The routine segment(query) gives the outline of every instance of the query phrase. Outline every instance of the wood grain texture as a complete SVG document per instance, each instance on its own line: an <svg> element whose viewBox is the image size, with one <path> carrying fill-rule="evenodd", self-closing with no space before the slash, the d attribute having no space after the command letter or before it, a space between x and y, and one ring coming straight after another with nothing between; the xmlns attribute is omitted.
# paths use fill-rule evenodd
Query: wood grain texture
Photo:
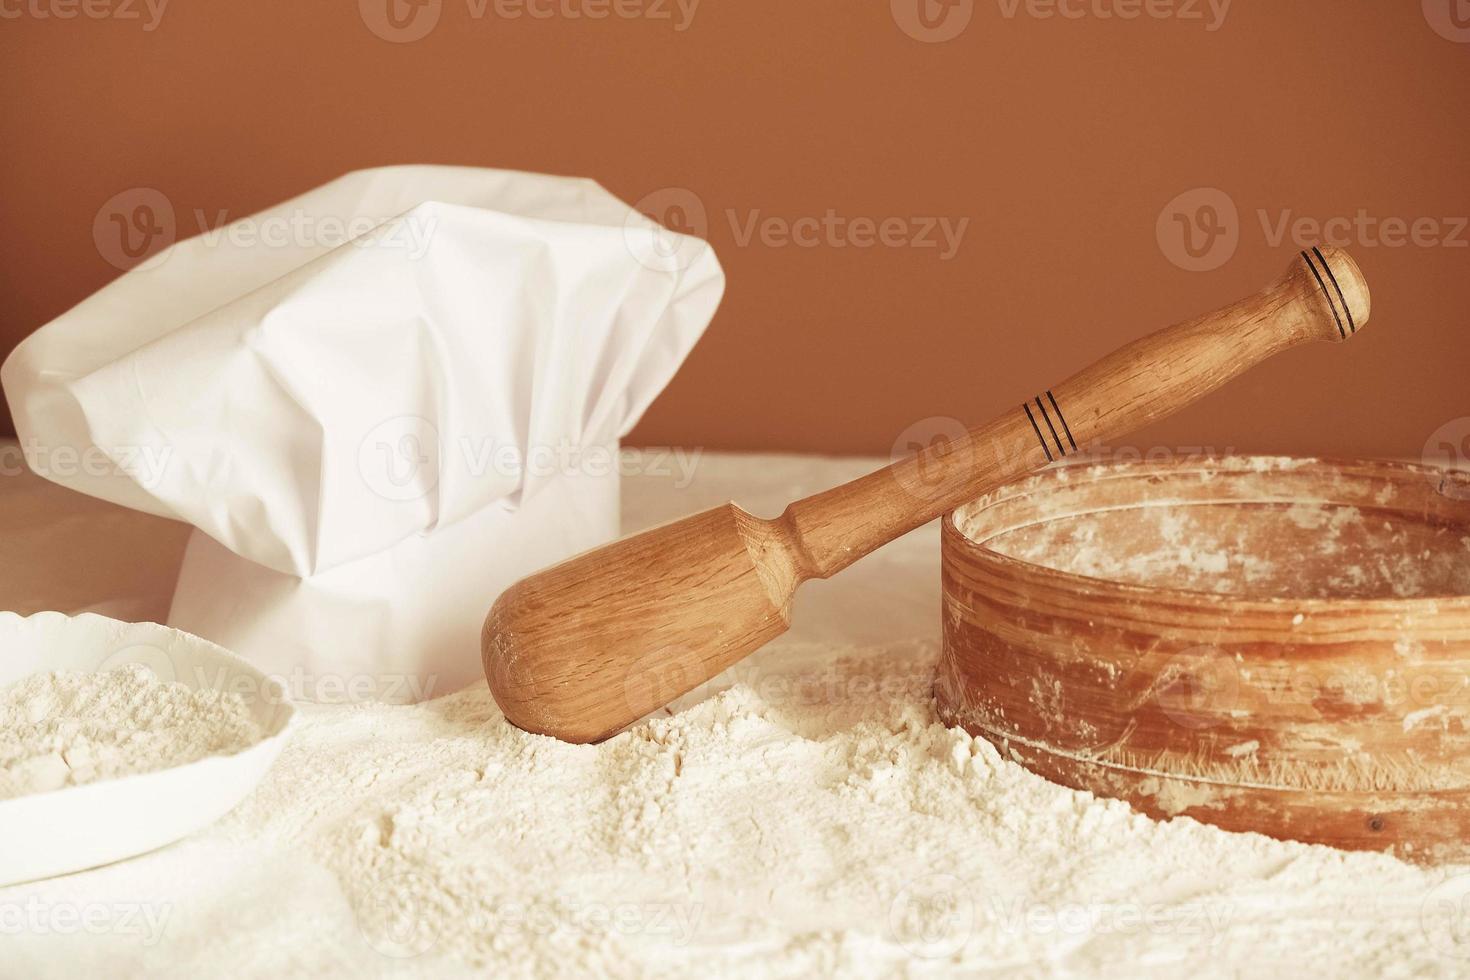
<svg viewBox="0 0 1470 980"><path fill-rule="evenodd" d="M1417 465L1237 457L1062 467L1000 488L946 518L942 532L943 644L935 691L941 717L991 741L1013 759L1056 782L1127 801L1155 818L1187 815L1228 829L1357 849L1387 850L1418 861L1470 860L1470 561L1470 484L1453 482L1454 472Z"/></svg>
<svg viewBox="0 0 1470 980"><path fill-rule="evenodd" d="M487 680L507 719L524 729L582 743L608 737L645 714L703 682L785 630L794 591L805 580L832 576L867 553L1001 484L1065 456L1092 439L1117 436L1175 411L1271 355L1311 340L1342 341L1369 319L1367 284L1352 259L1338 249L1298 255L1284 275L1259 293L1214 313L1158 331L1126 346L1016 409L956 440L934 444L875 473L792 504L774 521L756 519L730 504L635 536L537 573L506 592L488 615L481 640Z"/></svg>

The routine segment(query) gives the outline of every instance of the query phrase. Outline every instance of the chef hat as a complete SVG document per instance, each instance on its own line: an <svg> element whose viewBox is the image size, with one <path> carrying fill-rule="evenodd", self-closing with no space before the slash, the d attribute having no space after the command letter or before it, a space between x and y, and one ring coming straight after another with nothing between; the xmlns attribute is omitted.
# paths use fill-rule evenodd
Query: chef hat
<svg viewBox="0 0 1470 980"><path fill-rule="evenodd" d="M354 172L274 208L179 242L113 282L21 343L0 372L28 463L37 473L82 492L194 525L168 623L234 649L308 698L411 700L446 692L479 677L478 626L497 593L526 573L617 536L619 442L674 373L707 325L723 294L724 276L709 246L655 225L590 181L474 168L407 166Z"/></svg>

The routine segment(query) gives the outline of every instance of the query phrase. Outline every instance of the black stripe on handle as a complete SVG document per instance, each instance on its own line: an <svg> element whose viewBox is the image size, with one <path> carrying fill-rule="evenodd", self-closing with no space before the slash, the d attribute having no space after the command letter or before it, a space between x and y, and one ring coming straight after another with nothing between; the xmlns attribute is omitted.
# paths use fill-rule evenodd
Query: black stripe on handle
<svg viewBox="0 0 1470 980"><path fill-rule="evenodd" d="M1077 446L1067 423L1052 392L1048 389L1046 396L1062 425L1068 441L1073 451L1077 450Z"/></svg>
<svg viewBox="0 0 1470 980"><path fill-rule="evenodd" d="M1049 462L1054 459L1045 439L1042 434L1031 410L1029 405L1023 403L1023 408L1032 427Z"/></svg>
<svg viewBox="0 0 1470 980"><path fill-rule="evenodd" d="M1345 339L1347 334L1343 327L1343 323L1336 304L1321 274L1309 254L1304 249L1300 256L1306 261L1329 304L1341 337Z"/></svg>
<svg viewBox="0 0 1470 980"><path fill-rule="evenodd" d="M1350 333L1355 333L1355 322L1349 305L1333 271L1318 247L1314 246L1312 251L1326 271L1331 282L1341 302L1344 311L1347 317Z"/></svg>
<svg viewBox="0 0 1470 980"><path fill-rule="evenodd" d="M1060 439L1048 413L1039 396L1035 400L1036 405L1041 412L1055 444L1059 456L1065 457L1066 453L1061 443Z"/></svg>

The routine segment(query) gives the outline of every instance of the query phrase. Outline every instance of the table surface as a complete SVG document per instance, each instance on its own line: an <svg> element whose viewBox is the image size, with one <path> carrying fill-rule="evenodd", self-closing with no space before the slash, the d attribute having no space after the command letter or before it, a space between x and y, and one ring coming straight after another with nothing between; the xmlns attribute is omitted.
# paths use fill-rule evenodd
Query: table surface
<svg viewBox="0 0 1470 980"><path fill-rule="evenodd" d="M385 955L354 919L352 872L323 857L322 841L365 812L393 805L396 786L340 803L321 798L312 767L384 752L401 767L416 745L446 738L434 703L410 707L305 706L305 722L260 791L218 825L151 855L59 879L0 889L0 977L67 975L102 969L113 975L291 975L349 971L370 975L477 975L483 968L438 949L406 959ZM1208 938L1180 929L1138 929L1059 942L1055 934L982 933L955 957L923 961L894 941L880 904L857 916L841 914L844 884L809 887L805 872L757 881L764 894L746 900L760 944L708 942L685 964L711 972L746 972L758 965L782 975L937 972L1107 975L1125 963L1137 974L1214 974L1281 969L1456 975L1470 967L1425 927L1424 906L1446 872L1416 869L1384 857L1352 862L1329 851L1210 831L1219 853L1198 857L1202 866L1244 855L1219 888L1196 894L1162 866L1148 893L1129 896L1140 909L1187 904L1202 915L1230 912ZM0 471L0 608L93 610L132 620L162 618L182 550L185 530L53 487L12 467ZM884 651L920 663L938 649L938 526L931 523L853 567L834 581L808 583L798 597L791 631L755 659L786 670L828 666L858 651ZM1028 866L1025 853L1051 825L1036 814L996 814L975 803L976 838L952 845L927 837L919 803L893 812L876 796L842 819L848 848L883 847L873 867L874 882L957 868L986 846L1023 897L1052 909L1087 902L1114 869L1149 861L1148 844L1121 843L1100 826L1095 844L1079 838L1075 870ZM775 516L788 501L869 471L877 460L703 454L690 483L644 456L641 474L624 480L624 526L632 530L732 499L759 516ZM827 718L792 710L775 723L825 745ZM566 964L538 946L516 963L512 972L547 976ZM780 844L779 822L804 819L798 814L774 814L753 832L770 847ZM100 928L65 927L56 912L68 908L99 915ZM1049 806L1085 806L1084 796L1057 788ZM546 820L559 820L559 805L548 805ZM1259 842L1233 851L1230 839Z"/></svg>

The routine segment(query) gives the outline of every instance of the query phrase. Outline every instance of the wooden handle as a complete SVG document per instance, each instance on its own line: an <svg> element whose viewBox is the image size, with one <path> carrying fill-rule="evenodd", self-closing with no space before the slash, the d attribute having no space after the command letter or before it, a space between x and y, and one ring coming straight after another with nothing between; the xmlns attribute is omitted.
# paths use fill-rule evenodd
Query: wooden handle
<svg viewBox="0 0 1470 980"><path fill-rule="evenodd" d="M783 517L798 579L828 577L887 542L1016 477L1066 457L1100 436L1117 436L1163 418L1276 353L1312 340L1342 342L1369 318L1370 300L1366 282L1353 259L1340 249L1305 250L1281 278L1256 295L1204 316L1157 331L1125 346L999 418L969 431L962 439L935 444L884 469L790 505Z"/></svg>
<svg viewBox="0 0 1470 980"><path fill-rule="evenodd" d="M502 594L488 615L481 638L485 670L493 695L512 724L577 743L601 740L714 676L787 629L793 592L807 578L830 576L890 540L1008 480L1077 451L1094 437L1118 435L1179 409L1273 353L1312 339L1344 340L1369 318L1369 292L1355 264L1343 253L1331 249L1304 253L1285 276L1255 297L1135 342L953 443L931 446L874 474L792 504L778 520L759 520L730 503L612 543L532 575Z"/></svg>

